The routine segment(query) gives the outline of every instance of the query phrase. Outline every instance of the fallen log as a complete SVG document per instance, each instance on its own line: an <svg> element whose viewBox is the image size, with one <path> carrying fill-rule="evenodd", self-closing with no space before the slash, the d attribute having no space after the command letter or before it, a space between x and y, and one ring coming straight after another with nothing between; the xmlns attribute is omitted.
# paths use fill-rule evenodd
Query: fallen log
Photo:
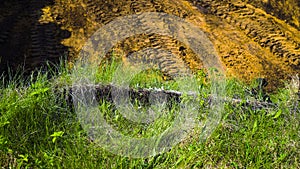
<svg viewBox="0 0 300 169"><path fill-rule="evenodd" d="M156 98L161 98L166 101L168 105L176 104L180 103L184 94L180 91L159 89L154 88L152 89L140 88L136 89L127 87L120 87L115 85L109 84L106 85L102 84L98 84L96 85L73 85L72 87L68 87L61 89L59 89L60 93L63 92L65 96L66 102L67 100L67 105L73 107L73 97L79 96L75 93L81 92L79 93L91 94L93 91L95 94L95 101L99 102L101 100L105 100L112 103L114 102L113 97L113 93L115 93L111 91L116 91L122 93L122 94L127 93L131 101L133 101L136 99L145 106L151 104L151 99ZM199 93L191 92L186 94L187 96L191 96L195 98L197 97L199 98L209 105L214 101L218 100L224 103L228 103L237 106L249 107L254 110L259 109L275 108L279 106L275 103L256 100L248 100L236 98L232 98L226 97L219 98L215 95L209 95L205 97ZM80 100L85 98L79 98Z"/></svg>

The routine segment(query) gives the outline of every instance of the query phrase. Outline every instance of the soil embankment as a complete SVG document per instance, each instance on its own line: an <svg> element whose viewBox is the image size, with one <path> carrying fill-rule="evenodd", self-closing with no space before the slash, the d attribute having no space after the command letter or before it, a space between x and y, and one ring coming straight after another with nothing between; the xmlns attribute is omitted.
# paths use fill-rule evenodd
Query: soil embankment
<svg viewBox="0 0 300 169"><path fill-rule="evenodd" d="M270 79L270 89L280 84L280 80L287 80L289 76L300 72L300 34L296 23L297 19L290 20L290 17L297 18L297 14L290 15L286 14L280 16L269 11L262 5L257 4L253 1L246 1L230 0L226 1L218 0L136 0L125 1L81 0L76 1L66 0L56 0L51 3L37 4L30 0L16 5L21 7L28 6L28 10L22 10L10 9L8 5L1 7L1 11L7 10L6 15L0 17L0 41L1 45L0 52L4 59L13 65L22 63L26 55L26 67L31 68L39 65L49 59L55 60L66 51L71 58L75 58L87 39L98 29L118 17L144 12L165 12L185 19L202 29L214 45L221 61L229 74L248 81L258 77L264 77ZM152 34L150 35L137 35L118 43L113 50L120 53L125 57L132 53L147 47L158 47L169 50L193 70L202 69L201 61L187 45L169 37ZM172 59L164 64L166 72L176 72L181 66L177 63L183 63ZM15 54L18 61L11 59ZM270 3L275 10L275 3ZM11 25L9 29L5 25ZM16 51L12 47L20 49ZM283 18L288 19L286 23ZM22 44L14 44L17 42Z"/></svg>

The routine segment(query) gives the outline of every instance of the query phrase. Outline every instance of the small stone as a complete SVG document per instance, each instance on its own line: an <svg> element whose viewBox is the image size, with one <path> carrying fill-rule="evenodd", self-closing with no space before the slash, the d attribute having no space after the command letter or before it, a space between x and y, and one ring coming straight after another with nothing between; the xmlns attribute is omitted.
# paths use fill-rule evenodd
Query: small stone
<svg viewBox="0 0 300 169"><path fill-rule="evenodd" d="M116 13L117 12L120 10L117 8L113 8L112 11Z"/></svg>
<svg viewBox="0 0 300 169"><path fill-rule="evenodd" d="M144 39L146 40L143 42L148 43L150 42L150 39Z"/></svg>

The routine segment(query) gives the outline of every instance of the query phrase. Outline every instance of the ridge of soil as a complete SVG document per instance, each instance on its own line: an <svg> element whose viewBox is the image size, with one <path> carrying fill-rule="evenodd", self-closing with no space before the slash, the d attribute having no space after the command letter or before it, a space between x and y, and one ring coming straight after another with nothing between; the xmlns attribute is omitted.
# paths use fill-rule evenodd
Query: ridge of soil
<svg viewBox="0 0 300 169"><path fill-rule="evenodd" d="M0 55L2 59L0 70L4 72L6 65L14 67L22 65L25 70L31 70L45 64L46 61L57 62L62 55L69 55L69 61L76 59L80 50L86 41L95 31L118 17L145 12L163 12L183 18L200 28L212 42L228 75L240 78L248 82L258 77L263 77L269 79L269 89L273 89L282 84L282 80L287 80L292 75L300 72L300 35L296 25L290 24L282 20L284 16L280 19L263 10L263 6L253 6L253 1L230 0L226 1L218 0L131 0L127 1L99 0L80 0L76 1L68 0L39 1L29 0L6 0L0 8ZM129 54L148 47L167 49L179 57L163 60L161 66L167 74L174 74L186 66L196 71L203 68L202 62L188 46L170 37L152 34L150 35L137 35L118 43L112 50L121 56L126 58Z"/></svg>

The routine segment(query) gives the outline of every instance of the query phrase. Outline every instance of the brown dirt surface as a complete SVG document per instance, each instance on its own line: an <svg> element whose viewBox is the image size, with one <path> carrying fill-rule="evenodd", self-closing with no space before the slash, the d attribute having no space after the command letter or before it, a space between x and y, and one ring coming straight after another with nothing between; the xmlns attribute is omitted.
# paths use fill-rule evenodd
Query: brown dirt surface
<svg viewBox="0 0 300 169"><path fill-rule="evenodd" d="M244 2L249 3L258 8L260 8L267 12L267 13L275 16L281 19L297 28L299 31L300 29L300 1L298 0L243 0Z"/></svg>
<svg viewBox="0 0 300 169"><path fill-rule="evenodd" d="M130 0L124 1L104 0L54 0L53 2L45 1L42 5L33 0L15 5L20 7L28 6L28 10L24 10L23 14L17 14L15 9L8 9L13 1L7 1L8 5L0 9L7 12L1 12L0 19L0 54L8 56L14 54L22 58L22 54L26 54L29 69L49 59L55 59L63 53L68 52L71 61L77 58L79 52L87 40L95 31L118 17L145 12L163 12L183 18L197 26L204 32L213 44L228 75L240 78L248 82L257 77L264 77L270 80L269 88L273 89L280 85L282 80L289 79L291 75L300 73L300 36L297 24L297 14L293 14L294 20L288 23L283 20L285 16L277 17L259 5L253 6L254 1L229 0L225 1L221 0ZM130 37L118 44L112 49L123 57L147 47L159 47L171 51L178 59L171 59L166 63L162 64L167 73L175 72L182 68L183 63L193 70L203 69L203 64L200 58L186 45L169 37L153 34ZM30 36L22 35L24 43L19 45L23 49L19 52L3 52L5 48L12 47L18 40L17 33L22 34L29 34ZM14 22L10 27L16 29L20 27L25 28L21 31L10 29L6 25ZM19 19L14 19L19 15ZM289 15L285 18L293 17ZM15 34L13 39L12 34Z"/></svg>

